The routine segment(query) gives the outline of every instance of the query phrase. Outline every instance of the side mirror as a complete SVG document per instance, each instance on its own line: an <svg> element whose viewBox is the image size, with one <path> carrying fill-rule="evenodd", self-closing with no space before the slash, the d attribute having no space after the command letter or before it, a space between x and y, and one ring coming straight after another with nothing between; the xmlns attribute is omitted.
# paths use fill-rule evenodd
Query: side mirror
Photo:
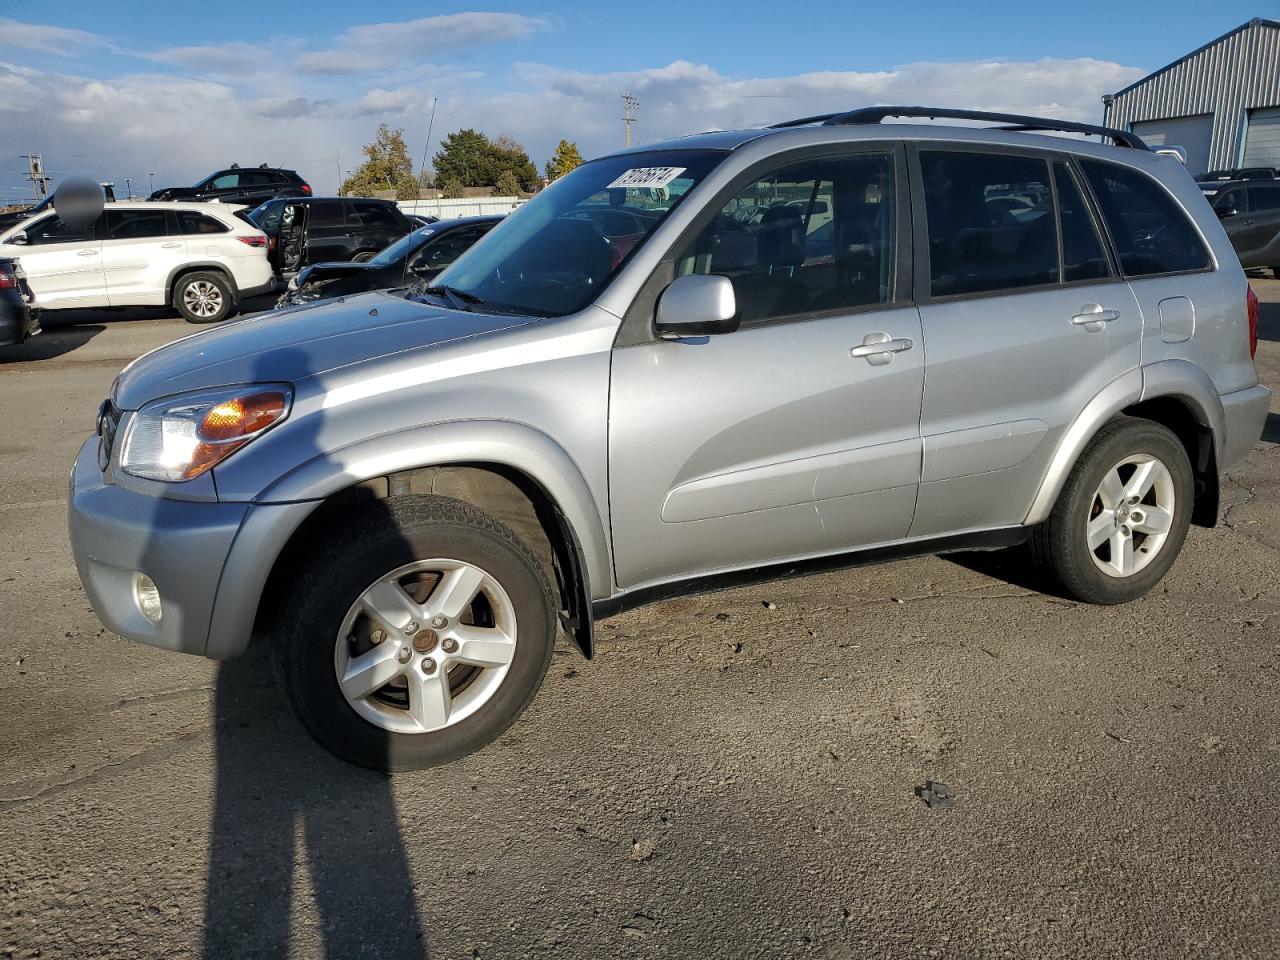
<svg viewBox="0 0 1280 960"><path fill-rule="evenodd" d="M733 285L727 277L716 275L688 275L679 277L664 290L658 301L655 318L655 330L662 339L675 339L733 332L738 329L740 321Z"/></svg>
<svg viewBox="0 0 1280 960"><path fill-rule="evenodd" d="M4 241L6 245L28 245L30 241L25 231L18 231L10 236Z"/></svg>
<svg viewBox="0 0 1280 960"><path fill-rule="evenodd" d="M1223 207L1216 210L1219 219L1226 219L1237 216L1239 212L1235 207Z"/></svg>

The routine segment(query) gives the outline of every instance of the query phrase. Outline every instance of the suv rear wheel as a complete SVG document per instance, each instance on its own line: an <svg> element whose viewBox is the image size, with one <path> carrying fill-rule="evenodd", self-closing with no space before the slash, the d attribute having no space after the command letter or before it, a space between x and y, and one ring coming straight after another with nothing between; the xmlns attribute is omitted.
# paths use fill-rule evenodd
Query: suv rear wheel
<svg viewBox="0 0 1280 960"><path fill-rule="evenodd" d="M1031 541L1032 556L1069 594L1087 603L1112 604L1133 600L1147 593L1169 570L1180 551L1189 526L1194 492L1193 474L1187 453L1175 434L1158 423L1125 416L1102 427L1081 456L1058 499L1050 518L1034 532Z"/></svg>
<svg viewBox="0 0 1280 960"><path fill-rule="evenodd" d="M201 324L219 322L231 314L235 305L230 285L224 277L214 272L194 272L181 277L175 285L173 292L173 305L188 322Z"/></svg>
<svg viewBox="0 0 1280 960"><path fill-rule="evenodd" d="M313 559L295 583L281 619L275 646L277 674L302 722L321 745L345 760L370 768L391 771L432 767L478 750L502 733L531 702L549 666L555 634L550 586L534 554L506 525L466 503L442 497L396 497L378 502L331 536L330 546Z"/></svg>

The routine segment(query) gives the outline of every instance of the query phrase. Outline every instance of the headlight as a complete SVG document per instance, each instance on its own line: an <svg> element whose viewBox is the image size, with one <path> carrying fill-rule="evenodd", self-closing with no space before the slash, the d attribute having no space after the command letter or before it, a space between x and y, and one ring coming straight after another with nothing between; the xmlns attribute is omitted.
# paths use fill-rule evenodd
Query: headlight
<svg viewBox="0 0 1280 960"><path fill-rule="evenodd" d="M199 476L287 417L292 402L292 389L286 384L257 384L169 397L144 406L131 418L124 440L120 462L126 472L144 478L171 482L187 480Z"/></svg>

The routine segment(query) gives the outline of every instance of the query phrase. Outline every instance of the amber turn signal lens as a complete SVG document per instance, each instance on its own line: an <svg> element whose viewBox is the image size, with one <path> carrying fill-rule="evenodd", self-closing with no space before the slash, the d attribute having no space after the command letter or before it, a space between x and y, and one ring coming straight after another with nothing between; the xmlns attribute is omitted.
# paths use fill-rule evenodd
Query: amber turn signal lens
<svg viewBox="0 0 1280 960"><path fill-rule="evenodd" d="M201 440L217 443L245 438L268 427L284 414L286 406L286 397L278 391L265 391L223 401L211 408L203 417L197 432Z"/></svg>

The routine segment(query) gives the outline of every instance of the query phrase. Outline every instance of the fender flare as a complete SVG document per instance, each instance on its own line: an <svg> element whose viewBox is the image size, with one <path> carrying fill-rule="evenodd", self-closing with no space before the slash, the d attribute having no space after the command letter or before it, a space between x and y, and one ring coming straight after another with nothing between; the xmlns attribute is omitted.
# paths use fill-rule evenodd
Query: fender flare
<svg viewBox="0 0 1280 960"><path fill-rule="evenodd" d="M1211 381L1200 368L1185 360L1166 360L1128 371L1109 383L1088 402L1064 434L1042 480L1023 524L1030 525L1040 523L1048 518L1069 475L1083 450L1104 423L1133 404L1159 397L1174 397L1186 403L1198 420L1212 432L1216 454L1220 456L1224 418L1221 401Z"/></svg>

